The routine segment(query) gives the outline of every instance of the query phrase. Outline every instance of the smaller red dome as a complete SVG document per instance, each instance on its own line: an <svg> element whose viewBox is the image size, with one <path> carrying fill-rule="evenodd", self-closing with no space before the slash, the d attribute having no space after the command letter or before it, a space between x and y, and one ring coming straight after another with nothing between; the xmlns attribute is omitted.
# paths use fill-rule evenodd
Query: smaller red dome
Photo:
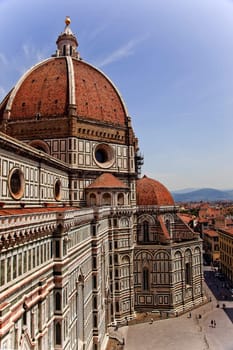
<svg viewBox="0 0 233 350"><path fill-rule="evenodd" d="M171 194L165 186L159 182L144 175L141 179L137 180L136 186L137 204L138 205L157 205L161 206L168 205L174 205L174 201L173 198Z"/></svg>

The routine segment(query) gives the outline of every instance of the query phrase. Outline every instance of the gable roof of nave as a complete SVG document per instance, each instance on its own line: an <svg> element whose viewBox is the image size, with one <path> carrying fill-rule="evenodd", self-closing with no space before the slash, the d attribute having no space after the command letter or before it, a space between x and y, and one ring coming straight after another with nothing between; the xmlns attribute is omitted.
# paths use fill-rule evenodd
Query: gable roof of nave
<svg viewBox="0 0 233 350"><path fill-rule="evenodd" d="M5 208L7 209L1 208L0 211L0 217L3 216L9 216L35 214L47 213L52 212L64 212L72 210L76 211L80 209L76 207L68 207L70 206L64 207L54 207L50 206L52 207L46 207L22 208Z"/></svg>

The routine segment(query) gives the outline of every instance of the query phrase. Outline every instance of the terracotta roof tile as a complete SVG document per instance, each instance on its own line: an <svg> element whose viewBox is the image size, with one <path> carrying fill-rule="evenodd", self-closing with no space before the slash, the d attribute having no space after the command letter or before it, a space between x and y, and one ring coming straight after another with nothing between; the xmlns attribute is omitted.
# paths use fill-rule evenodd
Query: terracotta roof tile
<svg viewBox="0 0 233 350"><path fill-rule="evenodd" d="M174 205L174 201L171 194L170 193L164 185L163 185L159 182L146 176L144 176L144 177L138 180L136 185L137 197L137 205Z"/></svg>
<svg viewBox="0 0 233 350"><path fill-rule="evenodd" d="M178 214L178 215L182 221L186 223L187 224L188 224L194 220L192 219L194 219L192 215L184 214Z"/></svg>
<svg viewBox="0 0 233 350"><path fill-rule="evenodd" d="M44 117L54 117L63 115L67 115L69 101L69 97L67 91L69 91L69 84L67 64L65 57L55 57L47 60L38 64L25 74L24 79L18 89L13 99L11 110L11 119L26 118L34 118L39 114ZM91 65L83 61L72 58L74 73L74 88L77 110L77 115L84 118L101 121L117 125L125 126L126 122L126 110L123 101L114 85L104 74ZM10 93L5 103L0 106L0 115L2 115L6 106L6 102L10 99ZM14 89L11 94L14 94Z"/></svg>
<svg viewBox="0 0 233 350"><path fill-rule="evenodd" d="M218 237L219 236L217 231L213 230L205 230L203 231L205 235L207 235L211 237Z"/></svg>
<svg viewBox="0 0 233 350"><path fill-rule="evenodd" d="M63 212L73 210L78 210L78 208L74 207L47 207L41 208L41 207L39 208L17 208L19 209L12 208L0 209L0 216L20 215L34 214L39 213L58 212Z"/></svg>
<svg viewBox="0 0 233 350"><path fill-rule="evenodd" d="M98 188L127 188L127 186L120 180L113 175L109 173L103 173L103 174L99 176L96 180L87 187L87 189Z"/></svg>
<svg viewBox="0 0 233 350"><path fill-rule="evenodd" d="M229 228L225 229L220 229L219 231L223 233L230 234L228 235L233 236L233 228Z"/></svg>

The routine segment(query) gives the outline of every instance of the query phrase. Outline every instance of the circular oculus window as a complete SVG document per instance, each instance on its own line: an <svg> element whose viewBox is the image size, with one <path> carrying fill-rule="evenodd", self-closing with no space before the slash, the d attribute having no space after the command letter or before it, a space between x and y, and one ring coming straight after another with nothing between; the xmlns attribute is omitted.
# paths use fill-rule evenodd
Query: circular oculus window
<svg viewBox="0 0 233 350"><path fill-rule="evenodd" d="M61 182L58 178L58 181L57 179L54 185L54 196L57 201L61 200L61 189L62 187Z"/></svg>
<svg viewBox="0 0 233 350"><path fill-rule="evenodd" d="M10 194L14 199L18 200L22 198L24 193L25 184L24 175L20 168L15 168L11 170L11 171L8 178L8 186L10 193Z"/></svg>
<svg viewBox="0 0 233 350"><path fill-rule="evenodd" d="M110 146L107 144L99 144L95 147L94 152L94 158L97 165L103 168L109 168L113 164L115 159L114 154L114 149Z"/></svg>

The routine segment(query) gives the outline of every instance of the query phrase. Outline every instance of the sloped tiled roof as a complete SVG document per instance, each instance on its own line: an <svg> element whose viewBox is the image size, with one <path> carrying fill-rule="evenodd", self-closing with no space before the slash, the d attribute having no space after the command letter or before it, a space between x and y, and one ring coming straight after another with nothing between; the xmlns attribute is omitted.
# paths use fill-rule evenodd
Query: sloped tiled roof
<svg viewBox="0 0 233 350"><path fill-rule="evenodd" d="M219 236L217 231L213 230L204 230L204 232L203 230L204 234L210 237L218 237Z"/></svg>
<svg viewBox="0 0 233 350"><path fill-rule="evenodd" d="M194 219L192 215L184 214L178 214L178 215L182 221L186 223L187 224L188 224L194 220L192 219Z"/></svg>
<svg viewBox="0 0 233 350"><path fill-rule="evenodd" d="M127 187L124 183L113 175L109 173L103 173L103 174L99 176L96 180L87 187L87 189L102 188L122 188L126 189Z"/></svg>
<svg viewBox="0 0 233 350"><path fill-rule="evenodd" d="M160 206L169 205L174 205L174 201L172 196L165 186L159 182L144 175L143 178L142 178L138 180L136 185L137 199L137 205L162 205Z"/></svg>
<svg viewBox="0 0 233 350"><path fill-rule="evenodd" d="M35 214L39 213L58 212L63 212L73 210L77 210L80 208L74 207L35 207L33 208L5 208L7 209L1 208L0 211L0 216L20 215Z"/></svg>
<svg viewBox="0 0 233 350"><path fill-rule="evenodd" d="M78 116L97 121L105 122L117 125L125 126L126 122L126 110L122 99L112 82L101 72L86 62L73 58L71 59L70 64L74 73L73 85L71 86L71 82L68 76L68 72L67 61L65 57L53 57L39 63L23 75L20 81L8 96L5 101L0 107L0 115L3 115L6 105L10 112L10 119L30 119L39 114L43 117L51 117L63 115L67 115L67 110L70 100L69 91L74 91L73 98L73 102L76 106Z"/></svg>

